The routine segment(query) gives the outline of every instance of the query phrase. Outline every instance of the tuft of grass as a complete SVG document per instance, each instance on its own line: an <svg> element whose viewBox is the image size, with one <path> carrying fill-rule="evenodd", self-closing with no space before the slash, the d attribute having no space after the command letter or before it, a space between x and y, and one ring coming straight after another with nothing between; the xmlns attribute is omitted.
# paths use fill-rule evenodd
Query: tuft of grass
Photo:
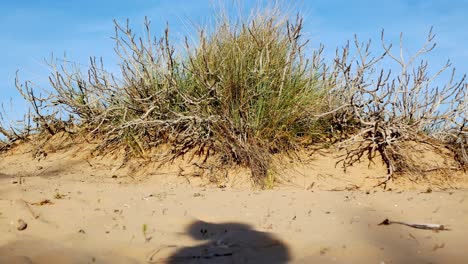
<svg viewBox="0 0 468 264"><path fill-rule="evenodd" d="M202 29L199 33L199 45L193 48L187 44L188 57L187 74L187 93L192 99L189 108L205 118L215 117L217 121L210 125L209 135L213 140L214 148L222 153L227 159L251 167L253 179L256 184L261 184L270 166L270 154L297 149L305 139L310 138L316 122L314 115L323 105L322 100L325 94L320 69L310 64L303 53L308 41L301 40L302 28L302 18L298 17L292 22L276 8L259 14L254 14L250 20L234 23L226 19L220 21L216 24L212 34L207 34ZM314 54L314 62L318 60L319 54Z"/></svg>
<svg viewBox="0 0 468 264"><path fill-rule="evenodd" d="M277 176L275 171L269 170L267 173L266 177L263 180L263 185L264 189L272 189L276 186L278 182L277 181Z"/></svg>

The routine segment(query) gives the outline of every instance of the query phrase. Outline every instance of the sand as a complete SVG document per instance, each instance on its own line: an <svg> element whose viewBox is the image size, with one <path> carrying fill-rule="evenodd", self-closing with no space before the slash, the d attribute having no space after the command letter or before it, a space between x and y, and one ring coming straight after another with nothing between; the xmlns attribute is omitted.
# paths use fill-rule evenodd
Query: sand
<svg viewBox="0 0 468 264"><path fill-rule="evenodd" d="M391 182L387 188L374 187L385 168L378 164L369 168L367 163L345 172L334 166L333 158L326 155L319 155L302 164L291 163L290 168L282 171L284 182L271 190L252 190L246 177L228 176L223 183L213 181L206 177L183 176L188 169L179 164L133 173L120 167L121 161L117 159L100 159L78 154L78 148L59 149L42 156L33 155L29 148L19 148L0 156L0 263L468 263L468 191L465 173L448 179L446 175L431 181L419 182L402 180ZM396 221L442 224L449 230L437 231L417 229L401 225L377 225L387 218ZM19 230L19 218L28 225Z"/></svg>

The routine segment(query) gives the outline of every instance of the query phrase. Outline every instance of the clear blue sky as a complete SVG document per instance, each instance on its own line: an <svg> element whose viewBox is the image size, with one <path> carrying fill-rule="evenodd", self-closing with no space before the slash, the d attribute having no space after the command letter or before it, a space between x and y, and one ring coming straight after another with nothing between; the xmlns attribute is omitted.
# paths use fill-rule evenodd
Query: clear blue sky
<svg viewBox="0 0 468 264"><path fill-rule="evenodd" d="M176 39L191 32L190 24L195 23L203 24L208 22L212 13L212 0L126 0L29 0L15 1L11 0L0 3L0 102L7 103L12 99L15 109L10 113L13 118L26 111L14 87L15 70L19 70L22 81L28 79L47 86L48 69L42 60L53 54L60 58L66 52L68 59L86 64L89 56L102 56L109 69L115 70L116 57L113 53L113 42L110 38L113 34L113 18L123 23L128 17L136 29L141 29L144 17L148 16L152 22L153 30L158 37L167 20ZM305 17L305 30L312 41L312 46L317 47L319 43L324 43L328 54L332 53L337 46L341 46L356 33L363 40L372 38L376 47L380 47L379 40L380 29L384 28L388 39L396 42L401 31L405 34L406 46L410 52L423 42L429 28L434 25L438 45L431 57L430 63L435 67L440 66L449 58L460 73L468 73L468 21L465 16L468 12L468 0L443 1L439 0L355 0L306 0L299 3L301 12ZM253 5L256 1L242 1L247 7ZM232 0L220 1L232 4Z"/></svg>

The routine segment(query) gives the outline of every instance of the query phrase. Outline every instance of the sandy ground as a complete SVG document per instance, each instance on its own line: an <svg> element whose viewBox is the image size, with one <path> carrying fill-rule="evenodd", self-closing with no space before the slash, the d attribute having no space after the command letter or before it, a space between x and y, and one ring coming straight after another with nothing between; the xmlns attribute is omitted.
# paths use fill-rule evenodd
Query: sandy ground
<svg viewBox="0 0 468 264"><path fill-rule="evenodd" d="M311 166L323 166L305 176L306 168L297 167L295 180L272 190L258 191L232 181L222 185L203 184L203 180L190 180L178 173L170 173L161 168L159 176L146 172L146 177L136 178L124 171L119 173L116 169L118 162L89 160L73 155L74 149L33 159L31 153L22 151L0 156L0 263L405 263L468 263L468 190L465 183L399 185L394 183L391 191L371 187L367 174L379 173L382 168L362 169L339 176L326 159L316 159ZM377 225L387 218L396 221L443 224L449 231L422 230L400 225ZM19 218L27 224L26 229L20 230Z"/></svg>

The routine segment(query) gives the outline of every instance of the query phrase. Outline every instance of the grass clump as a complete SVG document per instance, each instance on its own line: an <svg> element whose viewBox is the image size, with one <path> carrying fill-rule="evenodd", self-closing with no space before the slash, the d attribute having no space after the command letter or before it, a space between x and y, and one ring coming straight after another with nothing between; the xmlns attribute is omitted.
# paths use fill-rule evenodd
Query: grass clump
<svg viewBox="0 0 468 264"><path fill-rule="evenodd" d="M195 50L189 47L188 82L188 92L196 103L192 105L203 117L215 116L217 120L211 127L215 148L225 154L227 158L251 167L254 178L262 178L267 175L270 154L294 149L301 145L301 140L310 137L312 126L315 122L313 114L319 109L324 89L318 77L318 69L310 67L303 53L303 49L306 44L301 42L302 19L298 17L293 24L280 15L276 9L273 13L261 14L247 23L233 24L226 20L216 25L213 34L207 36L204 31L200 32L200 45Z"/></svg>

